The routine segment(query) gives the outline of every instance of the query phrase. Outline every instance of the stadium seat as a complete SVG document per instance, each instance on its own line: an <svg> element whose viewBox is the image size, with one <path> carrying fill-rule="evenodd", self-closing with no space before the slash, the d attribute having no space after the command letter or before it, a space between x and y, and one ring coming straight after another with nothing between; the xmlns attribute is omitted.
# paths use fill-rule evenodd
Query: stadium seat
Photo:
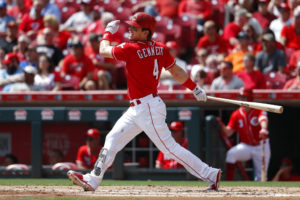
<svg viewBox="0 0 300 200"><path fill-rule="evenodd" d="M76 9L76 7L67 6L69 7L63 7L61 10L61 18L63 24L71 15L72 15L79 10Z"/></svg>
<svg viewBox="0 0 300 200"><path fill-rule="evenodd" d="M129 8L131 8L136 5L143 1L144 0L124 0L122 4L122 7Z"/></svg>
<svg viewBox="0 0 300 200"><path fill-rule="evenodd" d="M163 16L158 16L154 19L156 19L156 31L162 32L168 24L173 24L173 20L171 18Z"/></svg>
<svg viewBox="0 0 300 200"><path fill-rule="evenodd" d="M113 0L104 0L103 7L105 11L108 11L114 13L119 7L119 3L117 1Z"/></svg>
<svg viewBox="0 0 300 200"><path fill-rule="evenodd" d="M156 32L155 32L152 37L153 40L159 42L165 43L166 39L166 37L164 33Z"/></svg>
<svg viewBox="0 0 300 200"><path fill-rule="evenodd" d="M122 20L129 20L129 18L132 14L132 13L130 8L120 7L114 11L113 14L114 14L116 19L124 21Z"/></svg>
<svg viewBox="0 0 300 200"><path fill-rule="evenodd" d="M276 72L270 72L266 74L264 74L264 75L266 82L267 88L270 89L282 89L284 86L287 80L287 76L284 74Z"/></svg>

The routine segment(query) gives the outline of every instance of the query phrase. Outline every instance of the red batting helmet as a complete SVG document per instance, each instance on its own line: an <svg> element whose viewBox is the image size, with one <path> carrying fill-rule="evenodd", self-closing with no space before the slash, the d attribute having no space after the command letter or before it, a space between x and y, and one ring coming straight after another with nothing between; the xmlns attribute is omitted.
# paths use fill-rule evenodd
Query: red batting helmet
<svg viewBox="0 0 300 200"><path fill-rule="evenodd" d="M92 129L88 129L86 133L86 136L94 138L100 138L100 134L98 130L94 128L90 128Z"/></svg>
<svg viewBox="0 0 300 200"><path fill-rule="evenodd" d="M253 90L250 88L242 88L240 91L240 92L239 96L242 97L246 97L247 99L247 101L253 101Z"/></svg>
<svg viewBox="0 0 300 200"><path fill-rule="evenodd" d="M126 21L126 23L132 26L139 28L146 28L150 30L151 30L152 34L154 33L155 29L156 22L154 17L146 13L142 12L136 12L132 17L130 21Z"/></svg>
<svg viewBox="0 0 300 200"><path fill-rule="evenodd" d="M183 123L179 121L173 121L170 125L170 129L173 130L178 131L182 131L184 128Z"/></svg>

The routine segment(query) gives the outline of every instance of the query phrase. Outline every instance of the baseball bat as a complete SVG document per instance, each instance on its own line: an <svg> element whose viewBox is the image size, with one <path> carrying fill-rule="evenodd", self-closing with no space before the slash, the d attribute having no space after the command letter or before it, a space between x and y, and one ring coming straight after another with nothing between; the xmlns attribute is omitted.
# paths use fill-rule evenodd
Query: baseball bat
<svg viewBox="0 0 300 200"><path fill-rule="evenodd" d="M266 177L265 162L265 151L264 147L265 141L262 141L262 161L261 176L261 181L264 182L266 181Z"/></svg>
<svg viewBox="0 0 300 200"><path fill-rule="evenodd" d="M245 107L247 107L262 110L270 112L277 113L281 114L283 111L283 106L276 105L263 103L254 102L242 101L238 100L234 100L222 98L217 97L207 96L207 98L208 100L221 102L233 104Z"/></svg>

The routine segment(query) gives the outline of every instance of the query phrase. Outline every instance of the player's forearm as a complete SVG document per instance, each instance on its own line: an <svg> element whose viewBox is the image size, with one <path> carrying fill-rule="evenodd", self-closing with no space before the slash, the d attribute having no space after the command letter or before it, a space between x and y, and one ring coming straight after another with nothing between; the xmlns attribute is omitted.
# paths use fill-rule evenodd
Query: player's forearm
<svg viewBox="0 0 300 200"><path fill-rule="evenodd" d="M179 83L182 84L186 82L189 78L188 74L181 68L179 66L175 65L176 66L172 67L169 71L172 75L175 80Z"/></svg>
<svg viewBox="0 0 300 200"><path fill-rule="evenodd" d="M101 56L108 58L113 58L112 53L112 48L114 48L110 45L110 41L108 40L102 40L100 43L100 45L99 52Z"/></svg>

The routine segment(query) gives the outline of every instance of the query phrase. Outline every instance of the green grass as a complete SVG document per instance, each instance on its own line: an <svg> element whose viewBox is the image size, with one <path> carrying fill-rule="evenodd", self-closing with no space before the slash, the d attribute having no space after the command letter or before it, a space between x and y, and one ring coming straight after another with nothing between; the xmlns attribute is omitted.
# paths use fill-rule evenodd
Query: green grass
<svg viewBox="0 0 300 200"><path fill-rule="evenodd" d="M143 186L147 185L162 186L166 185L167 186L207 186L207 183L200 181L145 181L111 180L104 180L100 185L107 186L124 186L128 185L133 186L139 186L137 185ZM0 185L39 185L52 186L58 185L65 186L69 186L74 185L67 179L38 179L26 178L22 179L8 178L0 178ZM243 181L231 181L233 182L226 181L222 181L220 186L247 186L260 187L264 186L269 187L300 187L300 182L265 182Z"/></svg>

